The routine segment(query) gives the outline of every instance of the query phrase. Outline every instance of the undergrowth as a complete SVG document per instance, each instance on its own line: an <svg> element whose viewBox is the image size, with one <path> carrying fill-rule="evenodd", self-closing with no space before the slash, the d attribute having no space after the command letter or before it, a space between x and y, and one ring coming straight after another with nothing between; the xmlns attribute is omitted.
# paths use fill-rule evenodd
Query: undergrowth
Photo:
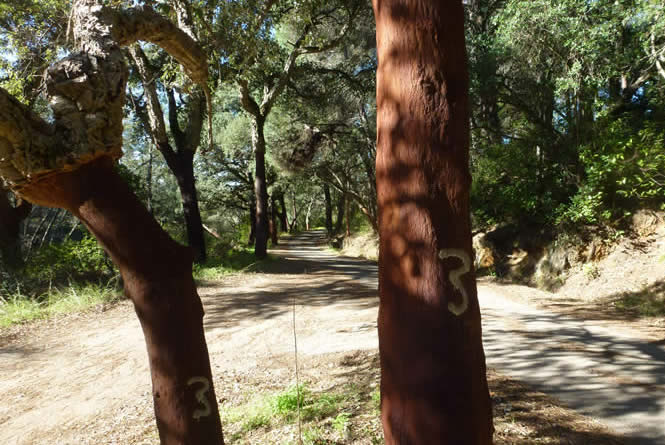
<svg viewBox="0 0 665 445"><path fill-rule="evenodd" d="M340 388L336 388L322 392L313 391L307 385L293 386L282 392L256 396L243 405L222 408L222 421L229 432L228 444L252 443L249 437L253 432L277 430L296 423L299 404L303 425L302 444L309 445L341 443L352 434L352 420L361 411L371 412L378 417L378 390L371 394L357 385L350 384ZM363 434L373 443L381 443L378 429L371 431L357 431L358 434Z"/></svg>
<svg viewBox="0 0 665 445"><path fill-rule="evenodd" d="M74 285L63 288L53 288L42 294L34 296L24 295L19 287L11 294L0 295L0 328L6 327L16 324L38 319L43 319L58 314L82 311L99 304L112 302L118 298L119 290L110 284L106 285L87 284L85 285Z"/></svg>
<svg viewBox="0 0 665 445"><path fill-rule="evenodd" d="M260 263L274 259L270 256L263 260L258 260L254 254L253 248L239 247L234 248L216 249L204 264L195 264L193 268L194 278L198 281L208 281L217 280L229 274L253 270L254 267Z"/></svg>

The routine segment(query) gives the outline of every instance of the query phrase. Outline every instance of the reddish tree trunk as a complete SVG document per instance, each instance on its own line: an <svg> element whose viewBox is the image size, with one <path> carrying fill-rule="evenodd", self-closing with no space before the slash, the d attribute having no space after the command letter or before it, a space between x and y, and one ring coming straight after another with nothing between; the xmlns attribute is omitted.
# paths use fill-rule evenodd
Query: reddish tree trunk
<svg viewBox="0 0 665 445"><path fill-rule="evenodd" d="M21 190L22 195L34 203L65 208L79 218L97 238L119 268L124 281L126 295L132 300L144 332L152 376L154 404L161 445L223 444L220 418L213 387L207 348L202 324L203 310L191 273L193 251L173 241L161 228L114 170L113 160L106 158L100 158L73 171L50 176L29 185Z"/></svg>
<svg viewBox="0 0 665 445"><path fill-rule="evenodd" d="M387 444L492 444L491 402L488 391L475 279L471 264L472 252L469 207L470 174L468 168L468 79L464 38L463 7L461 0L426 1L422 0L373 0L377 29L378 70L377 75L378 136L377 173L380 242L379 279L380 300L379 325L381 368L382 417Z"/></svg>

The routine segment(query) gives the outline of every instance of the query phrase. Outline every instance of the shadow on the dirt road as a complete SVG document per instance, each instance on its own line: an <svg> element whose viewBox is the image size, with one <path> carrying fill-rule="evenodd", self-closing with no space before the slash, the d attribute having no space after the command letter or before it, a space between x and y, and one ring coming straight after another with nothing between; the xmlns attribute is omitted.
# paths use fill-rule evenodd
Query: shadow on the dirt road
<svg viewBox="0 0 665 445"><path fill-rule="evenodd" d="M225 287L221 287L222 291L204 296L206 314L205 321L206 328L229 327L249 317L264 319L277 317L292 310L294 303L299 306L325 307L332 304L349 306L357 309L378 308L378 295L377 288L378 266L373 262L338 256L326 250L324 232L316 231L304 233L282 242L277 248L271 250L271 254L279 256L280 260L263 263L257 272L269 275L283 275L265 283L264 287L255 284L245 292L235 288L233 296L224 291Z"/></svg>
<svg viewBox="0 0 665 445"><path fill-rule="evenodd" d="M570 407L588 415L601 418L612 425L614 420L634 427L629 439L641 444L665 444L665 350L661 346L644 341L616 335L609 331L592 328L579 319L555 313L511 314L511 320L502 325L492 320L505 319L505 313L484 308L484 342L489 364L516 378L524 380L538 389L559 397Z"/></svg>

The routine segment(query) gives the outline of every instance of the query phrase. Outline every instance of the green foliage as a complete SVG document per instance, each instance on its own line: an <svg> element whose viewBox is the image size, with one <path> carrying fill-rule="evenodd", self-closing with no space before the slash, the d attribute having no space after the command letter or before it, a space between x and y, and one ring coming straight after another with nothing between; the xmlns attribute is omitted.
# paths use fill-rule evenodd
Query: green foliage
<svg viewBox="0 0 665 445"><path fill-rule="evenodd" d="M472 166L473 181L471 192L471 202L476 221L481 225L490 225L502 222L516 221L542 223L550 222L551 209L569 192L559 171L551 168L539 160L536 147L531 147L518 143L488 146L482 154L474 158Z"/></svg>
<svg viewBox="0 0 665 445"><path fill-rule="evenodd" d="M63 283L71 281L97 281L104 278L108 279L115 273L111 262L107 255L94 238L88 236L79 241L68 240L62 243L52 243L41 248L27 261L24 271L27 278L40 283Z"/></svg>
<svg viewBox="0 0 665 445"><path fill-rule="evenodd" d="M663 208L665 204L665 149L665 129L652 122L646 122L644 128L636 129L624 118L604 122L591 143L580 148L580 159L586 175L584 184L572 198L569 205L560 208L558 222L583 223L587 224L608 223L627 214L632 210L641 207Z"/></svg>

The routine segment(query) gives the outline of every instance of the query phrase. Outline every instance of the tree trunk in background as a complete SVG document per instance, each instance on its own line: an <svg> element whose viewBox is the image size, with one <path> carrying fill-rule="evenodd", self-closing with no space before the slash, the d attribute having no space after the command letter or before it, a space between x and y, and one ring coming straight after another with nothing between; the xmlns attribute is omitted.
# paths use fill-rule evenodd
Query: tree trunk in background
<svg viewBox="0 0 665 445"><path fill-rule="evenodd" d="M146 192L147 196L146 198L147 202L147 209L149 213L154 214L153 203L153 167L153 152L152 145L148 145L149 157L147 167L147 179L146 177L147 188Z"/></svg>
<svg viewBox="0 0 665 445"><path fill-rule="evenodd" d="M289 229L287 217L287 211L285 201L284 192L280 192L280 193L277 197L277 202L279 205L279 214L281 230L284 232L288 232Z"/></svg>
<svg viewBox="0 0 665 445"><path fill-rule="evenodd" d="M294 233L297 228L297 223L299 212L298 212L296 196L296 192L292 189L292 219L290 223L289 229L289 233Z"/></svg>
<svg viewBox="0 0 665 445"><path fill-rule="evenodd" d="M345 193L339 191L339 195L337 205L337 216L334 229L334 233L337 234L341 233L344 218L346 203L346 198Z"/></svg>
<svg viewBox="0 0 665 445"><path fill-rule="evenodd" d="M247 245L249 246L253 246L255 242L256 232L256 200L254 190L252 189L250 196L249 216L250 220L250 230ZM252 183L254 182L252 173L249 173L249 182Z"/></svg>
<svg viewBox="0 0 665 445"><path fill-rule="evenodd" d="M161 445L205 444L218 445L224 443L202 322L203 310L191 273L192 251L172 240L142 205L114 169L113 160L104 157L83 166L74 171L47 177L22 189L22 194L35 203L66 208L81 220L107 251L121 272L126 294L132 301L144 332L151 369L154 404Z"/></svg>
<svg viewBox="0 0 665 445"><path fill-rule="evenodd" d="M13 270L19 269L23 263L23 259L21 254L20 231L20 224L29 214L32 208L31 204L24 201L20 202L17 207L12 206L8 197L7 191L0 186L0 252L3 261L6 266Z"/></svg>
<svg viewBox="0 0 665 445"><path fill-rule="evenodd" d="M351 233L350 228L350 207L349 203L350 199L349 200L348 197L345 200L345 206L346 226L346 231L345 235L346 237L350 237Z"/></svg>
<svg viewBox="0 0 665 445"><path fill-rule="evenodd" d="M194 261L199 264L205 262L206 258L206 252L203 226L199 206L194 174L193 161L194 151L183 150L176 153L172 152L164 155L169 168L173 173L177 181L181 196L184 217L187 234L188 244L194 251Z"/></svg>
<svg viewBox="0 0 665 445"><path fill-rule="evenodd" d="M380 293L379 332L381 367L381 408L386 443L409 445L452 444L492 444L492 415L481 336L480 314L473 271L469 203L470 176L468 167L469 130L468 81L465 46L463 2L456 0L429 1L419 0L373 0L377 29L378 70L377 75L377 177L380 231L379 286Z"/></svg>
<svg viewBox="0 0 665 445"><path fill-rule="evenodd" d="M273 246L278 246L278 236L277 213L277 209L276 200L274 195L272 195L271 198L270 214L269 229L271 241Z"/></svg>
<svg viewBox="0 0 665 445"><path fill-rule="evenodd" d="M332 202L331 197L330 188L328 184L324 183L323 187L325 202L325 225L328 236L331 236L333 233L332 208Z"/></svg>
<svg viewBox="0 0 665 445"><path fill-rule="evenodd" d="M255 117L252 121L252 141L255 158L255 172L254 185L256 204L256 227L255 250L255 256L260 259L265 258L267 254L268 230L268 214L267 210L268 204L265 157L264 119Z"/></svg>
<svg viewBox="0 0 665 445"><path fill-rule="evenodd" d="M306 210L305 222L306 230L309 231L310 229L310 222L311 212L314 201L314 196L312 196L308 205L307 212Z"/></svg>

